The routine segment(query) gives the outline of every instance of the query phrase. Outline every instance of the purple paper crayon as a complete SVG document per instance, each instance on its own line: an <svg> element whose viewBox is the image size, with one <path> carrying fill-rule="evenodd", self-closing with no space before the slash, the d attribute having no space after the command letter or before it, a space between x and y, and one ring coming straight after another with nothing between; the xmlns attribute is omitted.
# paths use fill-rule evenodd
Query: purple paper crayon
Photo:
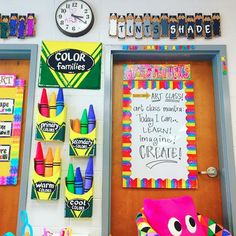
<svg viewBox="0 0 236 236"><path fill-rule="evenodd" d="M80 167L77 167L76 170L75 181L74 186L75 184L75 194L82 194L84 193L83 188L83 179L81 174Z"/></svg>
<svg viewBox="0 0 236 236"><path fill-rule="evenodd" d="M35 17L34 13L28 13L27 18L27 20L26 24L27 22L26 32L26 36L32 37L33 35L34 37L35 29L34 30L35 22Z"/></svg>
<svg viewBox="0 0 236 236"><path fill-rule="evenodd" d="M89 107L88 118L88 133L89 133L95 128L96 124L96 119L93 106L92 103Z"/></svg>
<svg viewBox="0 0 236 236"><path fill-rule="evenodd" d="M88 192L92 186L93 182L93 158L91 155L88 160L88 161L85 173L84 188L84 193Z"/></svg>

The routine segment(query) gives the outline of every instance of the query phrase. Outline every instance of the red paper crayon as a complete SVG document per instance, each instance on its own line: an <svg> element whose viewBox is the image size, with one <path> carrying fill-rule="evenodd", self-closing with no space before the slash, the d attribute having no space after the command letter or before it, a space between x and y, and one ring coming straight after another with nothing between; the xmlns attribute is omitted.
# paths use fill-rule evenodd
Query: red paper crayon
<svg viewBox="0 0 236 236"><path fill-rule="evenodd" d="M34 164L36 173L39 175L44 176L44 159L42 147L40 142L37 143L36 155L34 159Z"/></svg>
<svg viewBox="0 0 236 236"><path fill-rule="evenodd" d="M41 96L41 99L39 104L39 108L41 115L46 116L44 117L49 117L49 107L47 93L45 88L43 88Z"/></svg>

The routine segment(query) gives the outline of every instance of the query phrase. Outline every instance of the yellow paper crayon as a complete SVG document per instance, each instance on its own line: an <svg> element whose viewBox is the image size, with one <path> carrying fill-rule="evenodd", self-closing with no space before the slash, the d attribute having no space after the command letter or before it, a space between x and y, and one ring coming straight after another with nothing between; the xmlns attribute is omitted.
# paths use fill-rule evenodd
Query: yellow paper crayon
<svg viewBox="0 0 236 236"><path fill-rule="evenodd" d="M73 130L78 133L80 133L80 120L79 119L75 119L74 121L73 119Z"/></svg>
<svg viewBox="0 0 236 236"><path fill-rule="evenodd" d="M56 149L54 158L53 163L53 175L57 174L56 173L61 171L61 160L60 149L58 146Z"/></svg>
<svg viewBox="0 0 236 236"><path fill-rule="evenodd" d="M27 230L27 232L25 232L24 236L30 236L30 234Z"/></svg>
<svg viewBox="0 0 236 236"><path fill-rule="evenodd" d="M55 117L56 115L56 94L54 91L51 95L49 103L49 111L50 117Z"/></svg>
<svg viewBox="0 0 236 236"><path fill-rule="evenodd" d="M45 172L44 176L47 177L52 176L53 174L53 159L52 148L50 147L49 146L45 160Z"/></svg>

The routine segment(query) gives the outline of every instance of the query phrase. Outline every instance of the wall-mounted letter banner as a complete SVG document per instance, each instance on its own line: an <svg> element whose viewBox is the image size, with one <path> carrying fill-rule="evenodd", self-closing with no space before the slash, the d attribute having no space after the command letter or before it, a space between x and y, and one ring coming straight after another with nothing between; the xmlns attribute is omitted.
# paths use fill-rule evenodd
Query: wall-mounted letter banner
<svg viewBox="0 0 236 236"><path fill-rule="evenodd" d="M195 120L194 114L193 85L193 81L168 81L146 80L123 80L123 119L122 152L122 165L123 187L128 188L197 188L197 177Z"/></svg>
<svg viewBox="0 0 236 236"><path fill-rule="evenodd" d="M39 87L59 87L64 88L87 89L100 89L101 71L102 44L95 42L65 42L43 41L42 44L41 59L40 72Z"/></svg>
<svg viewBox="0 0 236 236"><path fill-rule="evenodd" d="M124 67L124 80L191 80L191 69L190 64L178 64L174 65L170 64L171 65L165 64L125 64Z"/></svg>
<svg viewBox="0 0 236 236"><path fill-rule="evenodd" d="M17 185L17 178L19 158L20 141L21 133L21 125L23 104L24 84L24 80L15 78L15 75L0 75L0 185Z"/></svg>

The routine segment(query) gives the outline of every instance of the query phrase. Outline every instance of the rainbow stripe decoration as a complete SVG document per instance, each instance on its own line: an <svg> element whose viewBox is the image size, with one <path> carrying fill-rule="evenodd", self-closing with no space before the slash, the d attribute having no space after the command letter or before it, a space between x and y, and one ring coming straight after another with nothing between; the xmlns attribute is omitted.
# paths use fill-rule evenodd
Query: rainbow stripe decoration
<svg viewBox="0 0 236 236"><path fill-rule="evenodd" d="M0 86L0 99L4 99L6 103L5 102L6 107L8 102L11 103L10 101L14 101L13 114L4 114L4 115L0 113L0 121L6 122L12 122L12 131L10 137L2 137L0 134L0 142L3 147L8 147L6 150L10 151L4 156L4 148L1 149L2 153L0 155L1 156L0 161L0 185L17 185L17 179L19 160L20 141L21 133L21 122L22 118L23 100L25 80L21 79L16 79L14 82L14 86Z"/></svg>
<svg viewBox="0 0 236 236"><path fill-rule="evenodd" d="M132 80L123 80L123 123L122 132L123 130L122 139L122 167L123 187L128 188L175 188L190 189L197 188L197 171L196 148L196 134L195 123L194 96L193 81L163 81L148 80L144 81ZM186 115L186 120L184 120L186 131L186 155L185 159L187 160L187 179L165 178L166 179L158 178L133 178L131 177L134 171L132 164L132 158L137 158L137 156L134 157L135 150L132 150L132 136L134 131L132 131L132 123L134 118L134 109L140 109L140 115L144 106L140 106L139 108L135 107L133 100L137 95L133 93L133 89L139 90L143 97L139 99L154 99L154 95L148 94L148 91L152 90L161 92L166 90L174 92L182 91L184 95L183 100L184 108L180 111ZM155 109L159 109L157 105ZM155 111L157 115L159 111ZM145 158L144 154L141 158ZM142 104L141 100L139 104Z"/></svg>

